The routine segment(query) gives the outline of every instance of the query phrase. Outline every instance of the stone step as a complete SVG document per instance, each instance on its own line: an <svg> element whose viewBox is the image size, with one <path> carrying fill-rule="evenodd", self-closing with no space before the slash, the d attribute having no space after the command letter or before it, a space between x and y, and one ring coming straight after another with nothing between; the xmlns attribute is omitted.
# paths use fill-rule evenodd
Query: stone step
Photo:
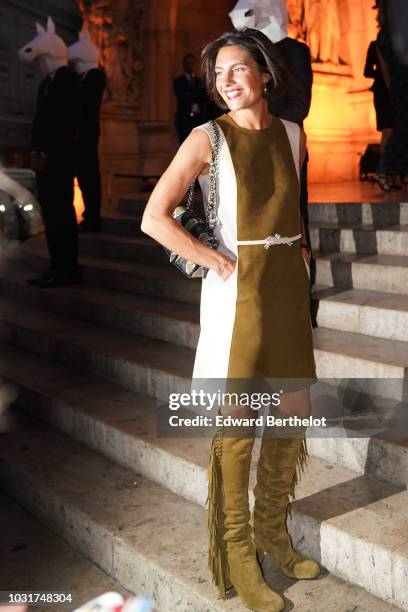
<svg viewBox="0 0 408 612"><path fill-rule="evenodd" d="M156 299L163 299L191 304L198 304L200 299L201 285L200 279L187 279L170 264L160 265L147 262L142 263L81 255L79 260L83 282L93 286L116 290L148 296ZM30 240L21 250L21 256L35 271L42 271L47 268L48 258L45 243L41 236Z"/></svg>
<svg viewBox="0 0 408 612"><path fill-rule="evenodd" d="M0 303L0 336L4 340L51 359L70 365L74 363L77 368L114 381L132 390L145 392L164 401L168 401L169 394L176 391L183 392L189 390L194 358L194 352L185 348L139 335L59 315L43 310L34 309L24 304L11 301L1 298Z"/></svg>
<svg viewBox="0 0 408 612"><path fill-rule="evenodd" d="M117 206L117 211L125 214L137 216L141 216L148 199L147 197L143 199L139 197L126 196L118 198Z"/></svg>
<svg viewBox="0 0 408 612"><path fill-rule="evenodd" d="M80 236L80 251L82 255L87 255L93 257L99 257L129 261L136 261L155 264L170 265L166 254L160 245L147 237L135 237L121 236L104 233L98 233L94 234L84 234Z"/></svg>
<svg viewBox="0 0 408 612"><path fill-rule="evenodd" d="M117 210L122 213L133 215L142 216L146 204L151 195L151 191L146 193L137 193L139 194L125 196L118 199ZM202 214L203 214L202 205L202 195L200 190L196 190L194 196L194 208Z"/></svg>
<svg viewBox="0 0 408 612"><path fill-rule="evenodd" d="M330 223L339 224L342 226L352 224L374 225L378 228L401 225L408 225L408 194L402 194L400 203L388 202L358 203L316 204L309 204L309 219L311 223Z"/></svg>
<svg viewBox="0 0 408 612"><path fill-rule="evenodd" d="M205 430L207 437L195 437L193 445L191 439L180 438L175 431L175 437L158 436L159 409L156 400L148 395L129 391L116 384L77 370L51 362L44 358L10 345L3 343L0 353L0 376L16 385L19 389L18 404L32 415L43 420L120 464L133 469L153 481L188 499L203 505L206 498L206 487L203 475L207 463L212 429ZM408 482L408 440L387 439L379 436L362 438L348 437L344 429L332 429L334 437L316 438L310 429L308 433L308 447L309 453L334 464L343 466L359 474L366 474L406 489Z"/></svg>
<svg viewBox="0 0 408 612"><path fill-rule="evenodd" d="M311 224L310 231L312 247L317 257L330 253L353 253L363 255L377 255L406 256L408 252L408 226L383 230L374 229L373 226L357 226L350 228L341 227L334 225L317 226L316 224ZM147 237L122 236L106 233L86 234L80 236L80 249L83 254L94 256L128 260L141 261L168 265L168 258L159 244Z"/></svg>
<svg viewBox="0 0 408 612"><path fill-rule="evenodd" d="M316 282L323 285L347 288L363 289L397 294L408 295L408 256L386 255L374 255L343 253L330 253L328 254L316 254L317 268Z"/></svg>
<svg viewBox="0 0 408 612"><path fill-rule="evenodd" d="M408 346L406 342L373 337L351 332L339 331L320 327L313 332L315 358L318 377L322 379L363 379L367 387L367 391L372 395L400 401L405 395L404 388L406 381L408 362Z"/></svg>
<svg viewBox="0 0 408 612"><path fill-rule="evenodd" d="M24 263L11 258L2 262L0 269L0 284L1 294L5 297L24 302L38 308L121 329L189 348L196 349L199 332L199 306L163 300L90 286L83 284L67 287L62 290L53 290L41 291L28 285L25 280L33 273Z"/></svg>
<svg viewBox="0 0 408 612"><path fill-rule="evenodd" d="M104 232L114 234L132 236L144 236L140 228L142 217L142 215L125 213L117 210L113 210L103 213L101 220L101 231Z"/></svg>
<svg viewBox="0 0 408 612"><path fill-rule="evenodd" d="M0 302L1 307L0 318L2 322L0 334L4 339L49 357L70 364L73 358L78 366L86 368L94 374L109 378L134 390L146 392L167 401L169 393L188 389L193 366L194 354L192 350L132 333L77 320L73 331L73 319L43 310L35 310L22 303L18 303L2 298ZM315 358L319 377L330 379L366 379L368 393L400 401L404 395L404 386L408 360L407 343L366 336L359 334L319 328L314 331Z"/></svg>
<svg viewBox="0 0 408 612"><path fill-rule="evenodd" d="M319 300L317 319L319 326L340 331L344 331L393 340L408 342L408 295L402 295L357 289L343 290L326 289L322 291L317 289L314 293L315 299Z"/></svg>
<svg viewBox="0 0 408 612"><path fill-rule="evenodd" d="M402 226L389 227L386 229L379 229L372 225L352 225L348 227L337 224L323 223L319 224L315 223L311 223L309 227L311 239L312 249L316 252L337 252L360 253L386 255L407 255L408 251L408 225Z"/></svg>
<svg viewBox="0 0 408 612"><path fill-rule="evenodd" d="M93 563L55 534L46 526L29 514L11 498L0 495L0 523L2 527L1 549L2 561L0 565L0 584L3 591L64 593L72 595L72 602L61 600L53 606L45 603L34 607L37 612L48 612L53 608L61 612L70 612L75 608L105 592L116 591L126 597L131 594L118 582L102 571Z"/></svg>
<svg viewBox="0 0 408 612"><path fill-rule="evenodd" d="M40 308L133 332L189 348L196 349L199 332L199 308L195 305L185 304L121 292L113 292L107 289L90 286L83 284L54 291L40 291L27 285L26 280L32 273L25 263L9 257L0 267L0 288L3 296L25 302ZM354 289L346 290L316 286L313 293L314 298L319 301L319 306L317 319L319 326L334 330L351 332L371 336L408 342L408 296Z"/></svg>
<svg viewBox="0 0 408 612"><path fill-rule="evenodd" d="M143 213L144 208L152 192L140 192L129 195L118 197L117 209L122 213L141 216Z"/></svg>
<svg viewBox="0 0 408 612"><path fill-rule="evenodd" d="M84 255L79 257L84 281L92 285L135 293L193 304L198 304L200 299L201 284L199 279L187 279L169 263L163 265L106 259L102 257L91 257ZM317 284L330 287L353 288L397 294L408 295L408 256L372 255L360 255L343 253L317 254ZM34 238L21 249L26 261L39 270L45 269L48 260L45 243L42 238Z"/></svg>
<svg viewBox="0 0 408 612"><path fill-rule="evenodd" d="M128 589L137 592L143 587L154 595L159 611L192 609L196 612L218 610L243 610L236 598L224 602L217 600L215 589L210 583L206 566L207 542L205 510L109 460L56 432L25 418L20 420L20 428L6 435L1 450L0 479L5 490L91 559L97 559L100 567ZM334 609L345 612L358 601L369 610L384 610L380 601L364 599L367 595L337 578L356 582L369 593L404 610L408 610L408 594L406 576L408 569L408 543L402 534L406 533L408 514L406 509L407 493L394 486L364 477L318 460L311 459L298 488L298 499L294 505L290 527L295 545L306 554L312 555L337 577L324 575L321 580L308 583L280 578L267 560L266 577L273 587L286 596L290 608L312 611ZM354 590L354 602L350 597L350 587ZM331 585L337 585L336 595L331 590Z"/></svg>

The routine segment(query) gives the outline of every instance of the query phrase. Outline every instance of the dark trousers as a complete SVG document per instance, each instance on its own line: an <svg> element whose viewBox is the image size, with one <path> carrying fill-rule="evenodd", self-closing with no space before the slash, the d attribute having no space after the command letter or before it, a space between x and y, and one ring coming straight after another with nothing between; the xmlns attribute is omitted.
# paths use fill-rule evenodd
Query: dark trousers
<svg viewBox="0 0 408 612"><path fill-rule="evenodd" d="M69 275L77 272L78 245L77 228L75 210L73 204L74 191L73 182L73 175L62 173L61 170L55 171L49 169L37 175L37 183L38 197L41 207L44 221L51 268L56 275Z"/></svg>
<svg viewBox="0 0 408 612"><path fill-rule="evenodd" d="M82 193L85 209L83 217L86 221L92 224L98 224L100 220L101 198L101 180L98 153L98 141L90 143L81 143L77 168L77 175L78 183Z"/></svg>
<svg viewBox="0 0 408 612"><path fill-rule="evenodd" d="M306 240L311 252L311 242L309 230L308 198L307 175L308 156L307 154L300 175L300 211L304 226L306 239ZM316 261L311 253L310 270L310 288L314 286L316 278Z"/></svg>

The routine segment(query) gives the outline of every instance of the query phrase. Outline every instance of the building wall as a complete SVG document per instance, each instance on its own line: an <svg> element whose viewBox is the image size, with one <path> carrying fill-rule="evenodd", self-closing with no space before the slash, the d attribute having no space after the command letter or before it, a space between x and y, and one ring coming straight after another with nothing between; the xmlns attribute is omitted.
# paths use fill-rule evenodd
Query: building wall
<svg viewBox="0 0 408 612"><path fill-rule="evenodd" d="M310 159L310 180L331 182L357 179L360 156L369 142L378 142L379 136L375 129L375 117L369 81L363 75L366 52L370 41L376 37L375 12L367 0L337 0L341 27L341 55L346 63L339 66L317 63L313 65L314 82L311 112L305 126L308 136ZM171 86L172 78L180 72L181 59L185 53L192 52L198 55L205 42L232 27L227 14L236 2L227 0L208 2L196 0L153 0L149 5L146 17L146 44L142 132L150 134L141 140L142 150L148 154L144 158L148 166L149 148L154 142L156 158L163 165L176 147L175 135L171 125L175 105ZM155 138L155 126L159 122L161 126L161 136ZM167 137L162 136L167 129Z"/></svg>
<svg viewBox="0 0 408 612"><path fill-rule="evenodd" d="M359 160L368 143L379 142L379 136L375 126L375 117L372 94L369 90L372 80L367 80L363 75L366 53L369 43L376 38L377 30L374 11L371 3L364 0L338 0L341 34L341 45L342 57L347 62L345 66L314 65L314 82L311 112L305 124L308 137L310 159L309 180L313 182L338 182L346 180L357 180L359 173Z"/></svg>
<svg viewBox="0 0 408 612"><path fill-rule="evenodd" d="M142 71L136 99L129 101L108 100L103 106L101 154L103 173L122 171L138 174L160 174L177 148L173 119L175 106L171 80L180 73L182 55L191 52L199 56L204 43L232 27L227 14L235 4L235 0L110 0L108 9L123 29L123 15L129 15L129 32L135 31L142 42ZM339 181L357 179L359 158L368 142L378 142L379 136L375 129L375 118L369 81L362 76L367 46L376 35L375 12L367 0L337 0L341 27L341 54L346 63L340 66L316 64L311 113L306 122L310 155L310 180L315 181ZM74 0L4 0L0 5L0 155L9 149L22 150L28 147L35 96L40 76L34 67L20 65L15 52L35 35L35 20L45 23L47 15L52 15L57 25L57 31L68 44L75 39L81 20ZM86 5L99 5L89 0Z"/></svg>

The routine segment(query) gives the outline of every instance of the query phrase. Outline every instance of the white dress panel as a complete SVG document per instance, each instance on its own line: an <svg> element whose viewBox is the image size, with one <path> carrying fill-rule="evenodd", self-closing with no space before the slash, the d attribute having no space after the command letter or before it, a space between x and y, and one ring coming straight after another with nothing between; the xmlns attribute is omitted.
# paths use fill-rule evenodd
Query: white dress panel
<svg viewBox="0 0 408 612"><path fill-rule="evenodd" d="M200 313L200 335L196 353L193 375L193 379L227 378L229 359L236 308L238 264L227 281L223 281L216 272L209 270L206 277L202 282ZM228 145L221 129L218 125L220 133L219 171L217 178L217 199L216 210L220 223L213 232L220 242L218 250L225 253L233 259L237 259L237 186L235 172ZM198 177L203 194L204 206L208 207L209 185L209 174ZM214 133L211 123L194 128L204 130L208 135L213 147Z"/></svg>
<svg viewBox="0 0 408 612"><path fill-rule="evenodd" d="M296 170L299 181L300 179L299 163L300 147L300 128L298 124L290 121L285 120L280 118L280 120L283 124L286 130L293 156Z"/></svg>

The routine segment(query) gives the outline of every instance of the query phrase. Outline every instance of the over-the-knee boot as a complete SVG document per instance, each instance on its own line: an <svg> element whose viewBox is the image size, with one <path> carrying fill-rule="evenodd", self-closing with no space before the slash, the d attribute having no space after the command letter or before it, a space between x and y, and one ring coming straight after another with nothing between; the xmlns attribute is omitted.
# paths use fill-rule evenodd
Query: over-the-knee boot
<svg viewBox="0 0 408 612"><path fill-rule="evenodd" d="M228 589L234 586L243 603L250 609L259 612L278 612L284 608L284 601L278 594L271 590L264 580L257 557L251 529L248 493L248 486L251 457L254 440L253 434L242 428L234 429L234 436L240 437L231 437L231 428L221 427L215 435L212 444L209 471L209 492L208 496L209 506L208 522L209 532L209 567L221 597L226 598Z"/></svg>
<svg viewBox="0 0 408 612"><path fill-rule="evenodd" d="M257 483L254 490L255 502L253 519L255 544L261 559L265 551L273 558L285 575L298 579L313 579L320 573L320 567L314 560L306 558L294 550L286 524L289 507L289 498L294 498L294 490L307 456L306 443L304 436L291 438L276 438L263 436L261 447L260 456L257 469Z"/></svg>

